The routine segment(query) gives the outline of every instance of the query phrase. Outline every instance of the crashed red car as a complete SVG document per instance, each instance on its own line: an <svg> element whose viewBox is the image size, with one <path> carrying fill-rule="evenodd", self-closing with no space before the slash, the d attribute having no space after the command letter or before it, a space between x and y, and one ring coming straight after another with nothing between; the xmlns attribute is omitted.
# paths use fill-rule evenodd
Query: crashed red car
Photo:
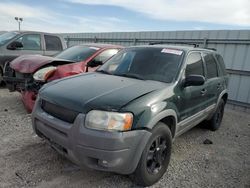
<svg viewBox="0 0 250 188"><path fill-rule="evenodd" d="M10 92L17 91L21 93L24 105L28 112L32 111L36 98L38 92L41 87L46 83L50 81L85 72L94 71L97 67L101 65L107 60L118 52L122 48L121 46L106 44L99 44L96 43L92 44L87 44L74 46L67 49L60 53L54 57L50 57L39 55L27 55L21 56L6 64L4 70L4 80Z"/></svg>

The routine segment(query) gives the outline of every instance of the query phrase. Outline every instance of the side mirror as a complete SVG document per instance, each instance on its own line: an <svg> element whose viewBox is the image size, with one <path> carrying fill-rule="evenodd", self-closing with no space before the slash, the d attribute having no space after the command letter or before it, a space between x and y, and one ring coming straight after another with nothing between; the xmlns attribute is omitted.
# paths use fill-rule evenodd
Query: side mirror
<svg viewBox="0 0 250 188"><path fill-rule="evenodd" d="M102 61L95 60L93 60L87 63L87 67L92 67L90 68L96 67L104 64L103 63Z"/></svg>
<svg viewBox="0 0 250 188"><path fill-rule="evenodd" d="M16 50L18 48L22 48L23 46L23 44L21 42L15 41L11 43L7 46L7 49L12 50Z"/></svg>
<svg viewBox="0 0 250 188"><path fill-rule="evenodd" d="M184 81L184 87L191 86L199 86L204 84L205 83L205 79L204 76L198 75L190 75L186 77Z"/></svg>

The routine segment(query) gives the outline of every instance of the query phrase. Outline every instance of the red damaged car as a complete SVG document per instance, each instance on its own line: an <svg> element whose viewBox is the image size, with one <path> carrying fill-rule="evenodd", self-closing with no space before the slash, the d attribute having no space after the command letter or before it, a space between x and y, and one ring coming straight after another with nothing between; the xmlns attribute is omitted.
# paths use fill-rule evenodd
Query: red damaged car
<svg viewBox="0 0 250 188"><path fill-rule="evenodd" d="M36 96L40 88L46 83L53 80L77 74L86 72L93 71L104 62L114 55L122 48L121 46L106 44L99 44L96 43L92 44L86 44L74 46L67 49L63 51L54 57L50 57L39 55L27 55L21 56L6 64L4 70L4 80L10 92L19 91L21 94L24 105L28 112L32 111L36 98Z"/></svg>

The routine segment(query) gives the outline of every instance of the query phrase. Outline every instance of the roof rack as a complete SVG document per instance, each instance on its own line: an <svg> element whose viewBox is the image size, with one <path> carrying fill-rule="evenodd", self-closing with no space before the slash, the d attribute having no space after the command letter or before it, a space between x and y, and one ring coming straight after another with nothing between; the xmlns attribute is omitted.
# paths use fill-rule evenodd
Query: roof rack
<svg viewBox="0 0 250 188"><path fill-rule="evenodd" d="M218 50L215 48L211 48L205 47L205 49L216 51Z"/></svg>
<svg viewBox="0 0 250 188"><path fill-rule="evenodd" d="M191 45L196 48L197 47L199 47L199 44L195 43L180 42L150 42L149 45L165 44L182 44Z"/></svg>

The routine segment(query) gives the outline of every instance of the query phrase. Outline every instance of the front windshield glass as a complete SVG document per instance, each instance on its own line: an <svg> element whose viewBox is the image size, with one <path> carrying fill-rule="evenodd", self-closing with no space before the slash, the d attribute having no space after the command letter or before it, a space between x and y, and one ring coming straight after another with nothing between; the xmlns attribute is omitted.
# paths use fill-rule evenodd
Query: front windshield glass
<svg viewBox="0 0 250 188"><path fill-rule="evenodd" d="M134 78L138 79L147 80L152 80L164 82L172 82L176 75L183 55L183 51L175 49L166 48L150 47L135 47L131 48L125 49L119 52L98 69L97 72L101 72L103 73Z"/></svg>
<svg viewBox="0 0 250 188"><path fill-rule="evenodd" d="M100 49L96 47L82 46L73 46L63 51L54 57L61 59L65 59L66 60L78 62L87 60L90 57Z"/></svg>
<svg viewBox="0 0 250 188"><path fill-rule="evenodd" d="M5 45L7 43L19 34L18 32L6 32L8 33L1 34L0 37L0 46Z"/></svg>

